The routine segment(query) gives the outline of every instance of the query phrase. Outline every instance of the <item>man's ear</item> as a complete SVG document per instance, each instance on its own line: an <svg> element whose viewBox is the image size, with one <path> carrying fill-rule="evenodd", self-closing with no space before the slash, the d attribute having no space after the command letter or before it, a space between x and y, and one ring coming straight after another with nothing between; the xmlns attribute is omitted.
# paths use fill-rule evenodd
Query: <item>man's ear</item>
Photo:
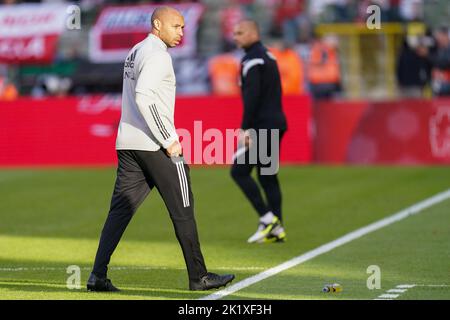
<svg viewBox="0 0 450 320"><path fill-rule="evenodd" d="M161 27L161 21L159 19L155 19L153 23L153 28L154 28L159 31Z"/></svg>

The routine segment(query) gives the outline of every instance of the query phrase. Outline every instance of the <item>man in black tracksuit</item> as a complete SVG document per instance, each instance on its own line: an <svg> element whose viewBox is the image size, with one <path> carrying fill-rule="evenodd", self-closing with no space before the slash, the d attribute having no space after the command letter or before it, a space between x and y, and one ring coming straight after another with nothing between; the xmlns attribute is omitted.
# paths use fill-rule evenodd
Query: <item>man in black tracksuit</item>
<svg viewBox="0 0 450 320"><path fill-rule="evenodd" d="M242 60L241 67L241 86L244 108L244 113L241 127L242 131L240 141L241 146L236 153L231 172L232 177L242 190L260 217L258 229L255 234L248 239L248 243L281 242L285 240L286 234L282 225L281 192L277 175L279 156L279 147L283 136L287 128L286 118L283 112L281 100L282 93L280 76L276 60L272 54L266 49L260 41L258 27L254 20L243 20L235 27L234 38L237 45L245 50L245 55ZM258 170L257 174L259 182L265 194L267 201L264 201L257 184L251 176L251 171L256 166Z"/></svg>

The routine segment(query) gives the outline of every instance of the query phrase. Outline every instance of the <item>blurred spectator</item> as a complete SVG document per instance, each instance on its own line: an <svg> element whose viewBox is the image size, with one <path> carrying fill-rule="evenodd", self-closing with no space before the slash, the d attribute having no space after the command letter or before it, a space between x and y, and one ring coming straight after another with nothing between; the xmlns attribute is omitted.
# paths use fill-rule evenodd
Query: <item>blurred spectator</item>
<svg viewBox="0 0 450 320"><path fill-rule="evenodd" d="M423 0L401 0L400 7L400 13L404 21L408 22L419 21L423 21L424 17L424 7Z"/></svg>
<svg viewBox="0 0 450 320"><path fill-rule="evenodd" d="M314 1L309 1L308 6L308 14L310 19L317 23L331 23L348 22L352 21L355 14L355 7L359 7L356 2L360 2L360 0L316 0Z"/></svg>
<svg viewBox="0 0 450 320"><path fill-rule="evenodd" d="M250 18L254 17L255 11L255 0L239 0L241 7L244 11L245 16Z"/></svg>
<svg viewBox="0 0 450 320"><path fill-rule="evenodd" d="M179 93L189 94L206 93L223 94L235 94L239 89L234 79L239 72L230 54L226 53L235 48L233 39L232 26L244 18L257 18L264 27L262 35L266 40L282 40L286 47L273 48L273 55L277 57L282 80L283 91L287 94L302 92L309 84L316 97L328 97L340 90L340 75L337 48L329 48L323 43L310 45L313 25L325 22L348 22L356 20L362 22L368 17L367 9L368 5L378 5L381 9L382 21L398 22L423 21L425 0L232 0L225 2L183 0L154 0L150 1L112 0L80 0L75 2L83 9L83 28L77 34L68 32L61 36L57 56L61 61L54 61L72 72L58 72L57 68L43 68L46 66L22 65L16 69L18 76L15 82L19 87L21 94L28 94L32 88L35 96L55 95L66 94L55 83L68 83L63 78L70 78L69 93L74 94L87 94L103 92L121 92L121 72L123 65L118 62L102 64L88 62L80 58L86 56L89 49L89 33L93 23L104 6L120 4L131 5L151 3L155 4L201 2L205 7L204 18L200 25L199 42L203 43L192 57L181 56L173 61L176 71L180 74ZM397 78L400 90L404 96L418 96L424 85L432 81L435 94L445 93L450 79L446 65L446 49L445 36L436 34L436 38L442 38L440 48L435 52L429 52L419 40L406 41L398 54L397 67ZM61 0L0 0L2 4L59 2ZM443 0L444 5L435 10L446 11L441 8L450 8ZM212 59L198 58L218 54ZM44 67L39 71L29 72L37 67ZM217 53L221 37L223 45ZM372 40L362 39L361 43L366 43ZM371 47L382 46L381 41ZM291 48L298 48L296 56ZM350 58L344 56L342 61L346 62ZM367 57L364 47L360 51ZM308 62L311 51L311 68ZM347 43L343 40L343 49ZM272 23L264 23L268 19ZM45 74L58 76L42 76ZM433 71L430 75L430 66ZM268 39L266 35L273 36Z"/></svg>
<svg viewBox="0 0 450 320"><path fill-rule="evenodd" d="M269 50L276 58L280 74L283 94L288 95L304 94L304 72L303 63L301 58L289 45L285 44L273 43Z"/></svg>
<svg viewBox="0 0 450 320"><path fill-rule="evenodd" d="M66 3L66 0L42 0L38 2L45 3L53 4L60 3L58 4ZM23 1L26 2L33 2L31 1Z"/></svg>
<svg viewBox="0 0 450 320"><path fill-rule="evenodd" d="M327 36L322 39L318 38L313 44L311 48L308 70L308 78L312 95L316 99L328 99L333 97L336 93L340 91L340 83L341 79L338 54L337 49L337 38L334 36Z"/></svg>
<svg viewBox="0 0 450 320"><path fill-rule="evenodd" d="M419 98L423 96L425 86L430 83L431 77L431 64L428 58L429 47L432 43L428 43L427 37L419 36L408 36L403 43L403 47L400 53L397 65L397 78L400 89L401 95L406 98Z"/></svg>
<svg viewBox="0 0 450 320"><path fill-rule="evenodd" d="M81 7L83 11L87 11L92 10L100 6L105 4L106 0L80 0L80 7Z"/></svg>
<svg viewBox="0 0 450 320"><path fill-rule="evenodd" d="M225 53L216 56L211 59L208 65L209 69L209 75L211 83L211 90L212 94L217 95L240 95L240 88L238 84L239 79L240 67L240 59L231 53Z"/></svg>
<svg viewBox="0 0 450 320"><path fill-rule="evenodd" d="M9 82L6 77L1 77L0 75L0 100L4 100L11 101L17 99L18 95L18 92L14 84Z"/></svg>
<svg viewBox="0 0 450 320"><path fill-rule="evenodd" d="M394 22L401 22L402 20L400 13L400 6L401 0L390 0L389 13L389 21Z"/></svg>
<svg viewBox="0 0 450 320"><path fill-rule="evenodd" d="M50 96L62 97L67 96L72 85L72 80L66 77L59 77L58 75L50 74L45 74L37 78L37 82L35 86L32 90L31 95L35 98L40 98Z"/></svg>
<svg viewBox="0 0 450 320"><path fill-rule="evenodd" d="M352 20L351 13L351 9L352 5L351 4L352 0L333 0L331 4L330 5L333 11L333 22L340 23L349 22Z"/></svg>
<svg viewBox="0 0 450 320"><path fill-rule="evenodd" d="M318 0L314 1L310 1L309 4L308 9L308 13L311 19L315 21L319 21L320 19L320 17L323 13L326 6L328 2L328 0Z"/></svg>
<svg viewBox="0 0 450 320"><path fill-rule="evenodd" d="M0 4L7 5L11 5L19 3L21 1L13 0L2 0L0 3Z"/></svg>
<svg viewBox="0 0 450 320"><path fill-rule="evenodd" d="M177 94L186 95L196 95L207 94L209 90L208 83L208 69L204 59L200 57L177 57L179 58L174 58L173 62L176 75L177 83Z"/></svg>
<svg viewBox="0 0 450 320"><path fill-rule="evenodd" d="M450 44L449 29L446 27L442 27L435 30L434 36L436 41L437 49L436 53L431 56L431 60L433 65L433 90L436 95L441 96L446 95L450 95Z"/></svg>
<svg viewBox="0 0 450 320"><path fill-rule="evenodd" d="M306 4L306 0L281 0L277 2L275 10L275 14L272 31L273 35L277 35L281 33L284 42L292 45L297 42L299 38L299 34L300 26L308 20L307 15L305 8Z"/></svg>
<svg viewBox="0 0 450 320"><path fill-rule="evenodd" d="M230 2L230 5L220 11L221 32L223 39L223 51L228 51L235 47L233 39L233 26L246 17L244 9L242 8L239 0L234 0Z"/></svg>

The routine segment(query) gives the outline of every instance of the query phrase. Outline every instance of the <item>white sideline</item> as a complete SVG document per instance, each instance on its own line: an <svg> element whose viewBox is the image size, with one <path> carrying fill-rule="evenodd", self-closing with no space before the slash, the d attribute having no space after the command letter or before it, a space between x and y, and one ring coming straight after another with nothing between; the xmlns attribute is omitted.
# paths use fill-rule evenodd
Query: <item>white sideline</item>
<svg viewBox="0 0 450 320"><path fill-rule="evenodd" d="M401 294L407 292L409 288L410 289L417 287L438 288L445 288L450 287L450 285L444 284L400 284L402 285L397 285L395 289L392 289L388 290L386 294L382 294L373 300L392 300L398 298ZM399 293L397 294L391 294L393 293Z"/></svg>
<svg viewBox="0 0 450 320"><path fill-rule="evenodd" d="M415 204L392 215L366 226L349 233L335 240L303 254L274 267L238 282L222 290L220 290L212 294L199 298L199 300L216 300L236 292L251 285L261 281L288 269L305 262L363 236L396 222L406 218L409 216L420 213L423 210L450 198L450 189L447 190L433 196Z"/></svg>

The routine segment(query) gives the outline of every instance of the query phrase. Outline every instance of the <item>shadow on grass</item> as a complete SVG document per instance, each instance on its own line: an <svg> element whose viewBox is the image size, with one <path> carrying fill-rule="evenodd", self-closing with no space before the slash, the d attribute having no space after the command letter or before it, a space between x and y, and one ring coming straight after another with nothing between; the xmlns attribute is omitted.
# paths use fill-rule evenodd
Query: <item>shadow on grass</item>
<svg viewBox="0 0 450 320"><path fill-rule="evenodd" d="M108 277L122 291L114 293L87 292L86 287L86 282L90 272L90 266L81 265L80 283L81 289L68 289L66 283L71 274L66 273L67 266L60 263L46 263L45 267L39 267L38 263L31 261L17 261L0 259L0 299L52 299L97 300L122 300L160 299L164 300L175 299L179 300L186 299L196 299L211 293L215 291L207 291L201 292L188 290L188 278L186 269L157 268L153 269L136 269L136 266L124 266L119 269L109 270ZM236 276L240 279L250 276L249 273L241 273Z"/></svg>
<svg viewBox="0 0 450 320"><path fill-rule="evenodd" d="M2 290L1 299L22 299L19 294L23 293L23 299L68 300L142 300L146 299L153 300L194 300L214 292L215 290L196 292L179 288L175 288L171 289L167 288L151 287L132 287L128 285L121 287L121 291L108 293L100 292L88 292L84 286L80 289L69 289L59 283L52 283L34 282L30 280L18 281L13 279L12 281L0 279L0 293ZM14 293L9 295L8 293Z"/></svg>

